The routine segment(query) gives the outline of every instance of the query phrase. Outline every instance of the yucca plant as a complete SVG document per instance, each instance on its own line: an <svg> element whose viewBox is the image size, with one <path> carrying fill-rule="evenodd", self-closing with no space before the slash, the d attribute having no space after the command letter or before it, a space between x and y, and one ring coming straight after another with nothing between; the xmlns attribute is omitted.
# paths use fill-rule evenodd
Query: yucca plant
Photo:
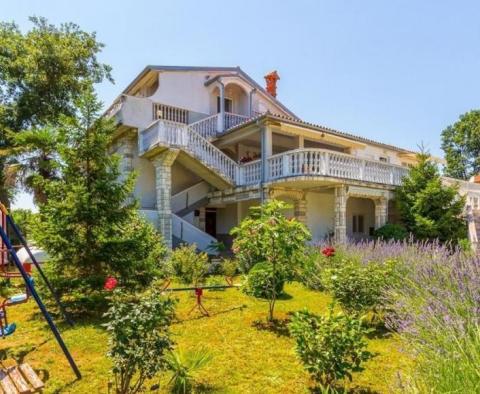
<svg viewBox="0 0 480 394"><path fill-rule="evenodd" d="M186 352L176 351L172 351L167 354L165 358L169 368L173 374L169 382L171 392L177 394L185 394L193 392L193 390L195 383L195 374L212 360L212 355L205 349L201 348L196 350Z"/></svg>

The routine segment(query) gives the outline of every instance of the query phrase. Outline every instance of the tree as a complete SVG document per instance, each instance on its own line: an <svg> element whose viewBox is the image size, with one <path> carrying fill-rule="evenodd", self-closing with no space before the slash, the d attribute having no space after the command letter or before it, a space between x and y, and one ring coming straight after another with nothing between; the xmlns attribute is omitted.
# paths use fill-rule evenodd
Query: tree
<svg viewBox="0 0 480 394"><path fill-rule="evenodd" d="M460 116L459 120L455 123L447 127L442 133L442 148L445 153L445 158L447 163L445 169L445 174L451 177L461 179L467 179L474 175L480 174L480 110L473 110Z"/></svg>
<svg viewBox="0 0 480 394"><path fill-rule="evenodd" d="M61 177L44 183L47 200L40 207L33 238L52 257L47 268L58 291L81 312L83 308L100 308L106 304L102 301L102 287L107 276L117 277L119 285L134 291L150 283L156 273L159 262L167 252L161 238L150 225L138 217L136 202L132 197L134 175L120 181L119 156L108 154L107 150L111 142L114 126L112 121L98 116L100 104L92 92L79 99L79 117L70 117L60 131L66 144L60 149Z"/></svg>
<svg viewBox="0 0 480 394"><path fill-rule="evenodd" d="M408 176L404 178L401 186L395 190L396 200L398 209L406 229L418 239L423 240L432 240L437 239L442 242L450 241L455 243L466 237L466 222L463 214L465 199L458 194L458 186L448 186L443 184L438 168L432 161L428 153L423 152L417 155L419 163L410 169Z"/></svg>
<svg viewBox="0 0 480 394"><path fill-rule="evenodd" d="M37 205L46 202L46 195L43 189L43 181L52 180L58 176L57 148L61 143L56 129L52 127L46 127L42 129L35 129L22 131L18 133L12 133L10 140L11 146L0 151L0 155L12 158L6 170L6 177L12 186L21 183L26 191L33 194L34 201Z"/></svg>
<svg viewBox="0 0 480 394"><path fill-rule="evenodd" d="M0 149L9 148L14 143L11 139L12 134L24 130L39 131L48 125L54 126L60 124L62 116L73 116L75 112L75 101L95 83L101 82L105 79L112 81L110 66L100 63L97 59L97 55L104 46L97 41L95 33L84 32L76 24L68 23L56 27L43 18L32 17L33 28L24 34L15 23L0 23ZM4 174L7 159L5 156L0 162L0 199L7 202L13 190L7 186ZM30 139L29 147L33 150L24 149L20 152L10 152L23 155L41 149L43 145L33 146L34 139ZM27 172L27 188L31 175L38 169L34 167ZM42 143L44 134L37 141ZM40 171L37 175L44 176Z"/></svg>
<svg viewBox="0 0 480 394"><path fill-rule="evenodd" d="M232 229L231 233L235 238L233 244L233 250L243 267L251 267L256 264L262 262L269 264L271 268L268 273L272 276L268 282L271 287L271 291L267 291L269 303L268 321L272 321L277 295L277 281L291 278L294 272L304 257L305 242L309 240L311 236L306 226L295 219L287 219L282 212L289 207L283 201L271 200L262 206L252 208L250 215L243 220L238 227Z"/></svg>

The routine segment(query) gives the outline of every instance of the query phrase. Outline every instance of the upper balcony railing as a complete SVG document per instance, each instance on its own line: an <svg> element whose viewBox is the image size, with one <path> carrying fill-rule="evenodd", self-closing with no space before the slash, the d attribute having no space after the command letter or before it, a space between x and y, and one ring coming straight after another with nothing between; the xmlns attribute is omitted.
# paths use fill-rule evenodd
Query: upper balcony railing
<svg viewBox="0 0 480 394"><path fill-rule="evenodd" d="M372 160L364 159L345 154L322 149L298 149L271 156L267 159L266 168L266 183L283 178L302 176L322 176L340 179L370 182L393 186L400 185L402 179L408 172L408 168ZM240 186L257 184L261 182L262 166L262 161L258 160L243 164L238 164L194 130L191 126L169 121L159 120L140 133L140 152L145 152L157 145L182 149L216 171L234 185Z"/></svg>
<svg viewBox="0 0 480 394"><path fill-rule="evenodd" d="M270 181L282 178L296 176L321 176L370 182L396 186L401 184L402 178L408 173L408 169L404 167L356 157L350 155L322 149L297 149L299 150L289 151L269 157L268 160L268 180Z"/></svg>
<svg viewBox="0 0 480 394"><path fill-rule="evenodd" d="M224 115L223 124L220 119L221 115L220 113L212 115L201 120L190 124L189 126L203 137L208 139L216 136L220 133L224 131L234 127L250 119L248 116L226 112Z"/></svg>

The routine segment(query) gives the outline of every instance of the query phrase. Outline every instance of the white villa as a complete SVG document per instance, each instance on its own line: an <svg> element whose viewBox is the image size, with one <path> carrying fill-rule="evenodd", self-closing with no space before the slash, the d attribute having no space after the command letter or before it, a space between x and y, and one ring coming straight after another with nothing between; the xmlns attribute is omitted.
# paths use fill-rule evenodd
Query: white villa
<svg viewBox="0 0 480 394"><path fill-rule="evenodd" d="M250 207L266 199L277 198L290 202L293 208L288 214L307 224L316 242L332 235L338 241L368 238L377 227L398 220L392 201L393 191L416 159L415 152L303 121L276 99L276 83L279 78L276 72L266 75L266 88L262 87L238 67L195 67L147 66L130 84L106 112L107 116L115 117L117 124L113 150L122 156L122 172L137 171L135 194L146 217L155 224L169 246L174 246L180 242L196 243L199 249L206 250L213 242L222 241L228 246L231 242L229 231L246 216ZM471 241L478 242L474 216L478 213L480 198L480 183L459 181L463 193L467 194Z"/></svg>

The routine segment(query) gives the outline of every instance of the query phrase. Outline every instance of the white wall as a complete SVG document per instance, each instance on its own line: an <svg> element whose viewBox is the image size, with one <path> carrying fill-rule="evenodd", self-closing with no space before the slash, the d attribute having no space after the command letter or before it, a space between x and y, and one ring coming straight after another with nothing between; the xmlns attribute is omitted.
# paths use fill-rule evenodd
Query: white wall
<svg viewBox="0 0 480 394"><path fill-rule="evenodd" d="M192 172L176 161L172 166L172 196L191 186L203 180L198 176Z"/></svg>
<svg viewBox="0 0 480 394"><path fill-rule="evenodd" d="M230 230L237 225L238 221L237 216L237 203L233 204L230 204L223 208L217 208L217 234L229 234Z"/></svg>
<svg viewBox="0 0 480 394"><path fill-rule="evenodd" d="M312 234L312 241L316 242L320 241L329 235L334 229L334 196L332 192L326 193L309 192L306 197L307 203L307 224Z"/></svg>

